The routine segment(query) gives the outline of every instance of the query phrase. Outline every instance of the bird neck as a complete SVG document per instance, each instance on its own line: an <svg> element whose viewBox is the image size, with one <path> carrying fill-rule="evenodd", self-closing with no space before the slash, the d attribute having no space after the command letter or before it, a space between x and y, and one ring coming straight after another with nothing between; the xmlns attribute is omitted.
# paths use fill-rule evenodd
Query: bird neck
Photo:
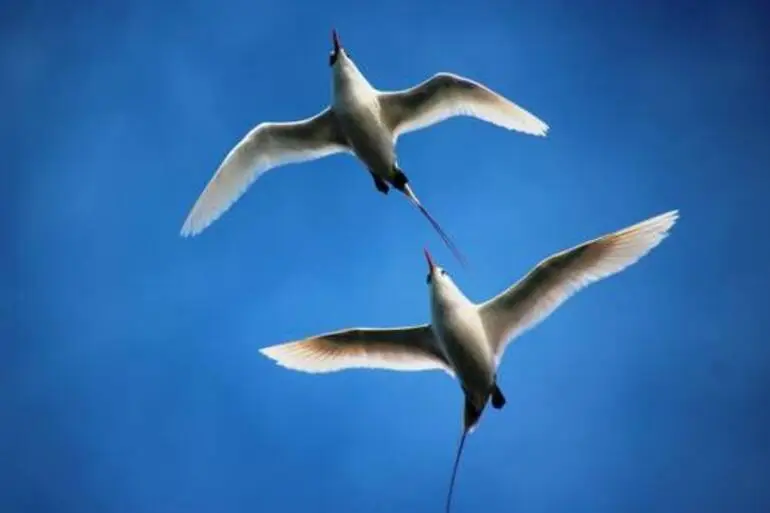
<svg viewBox="0 0 770 513"><path fill-rule="evenodd" d="M335 98L341 96L351 96L359 97L371 92L374 89L357 67L354 62L345 56L341 55L337 64L333 69L333 86Z"/></svg>
<svg viewBox="0 0 770 513"><path fill-rule="evenodd" d="M452 281L448 280L441 280L434 285L431 289L431 301L433 309L444 310L460 308L472 306L472 303Z"/></svg>

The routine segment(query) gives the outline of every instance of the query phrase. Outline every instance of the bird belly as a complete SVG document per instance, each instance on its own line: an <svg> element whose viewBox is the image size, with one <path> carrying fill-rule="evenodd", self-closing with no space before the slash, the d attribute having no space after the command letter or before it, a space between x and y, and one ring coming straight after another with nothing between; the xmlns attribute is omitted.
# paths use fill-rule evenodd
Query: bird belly
<svg viewBox="0 0 770 513"><path fill-rule="evenodd" d="M486 402L495 380L494 360L489 349L481 320L474 312L457 312L446 313L440 325L434 324L437 336L441 341L447 358L451 363L457 377L465 391L477 406L482 406Z"/></svg>
<svg viewBox="0 0 770 513"><path fill-rule="evenodd" d="M396 162L392 136L382 123L375 109L365 105L351 105L341 111L338 115L339 122L351 148L358 158L364 163L368 170L386 180L390 180Z"/></svg>

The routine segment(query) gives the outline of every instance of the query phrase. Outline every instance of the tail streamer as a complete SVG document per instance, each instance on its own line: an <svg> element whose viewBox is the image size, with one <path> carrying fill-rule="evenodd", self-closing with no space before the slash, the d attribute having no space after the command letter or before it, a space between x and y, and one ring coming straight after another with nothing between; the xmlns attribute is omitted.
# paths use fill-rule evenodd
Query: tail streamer
<svg viewBox="0 0 770 513"><path fill-rule="evenodd" d="M468 433L467 429L462 433L457 450L452 472L447 496L445 513L450 513L452 496L458 468L464 445Z"/></svg>
<svg viewBox="0 0 770 513"><path fill-rule="evenodd" d="M404 193L408 197L415 207L417 207L430 223L442 239L443 241L463 267L467 268L468 266L467 261L463 255L448 235L444 231L439 224L417 198L407 183L404 189Z"/></svg>

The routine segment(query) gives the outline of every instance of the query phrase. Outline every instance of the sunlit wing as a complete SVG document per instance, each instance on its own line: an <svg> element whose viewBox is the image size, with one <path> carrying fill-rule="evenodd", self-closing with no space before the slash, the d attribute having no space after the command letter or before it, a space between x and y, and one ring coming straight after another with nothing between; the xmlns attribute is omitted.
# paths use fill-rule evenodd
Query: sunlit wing
<svg viewBox="0 0 770 513"><path fill-rule="evenodd" d="M490 340L493 344L499 362L508 343L544 319L576 292L587 285L617 273L639 260L663 240L678 218L678 211L674 210L551 256L541 262L524 278L500 294L479 306L481 316Z"/></svg>
<svg viewBox="0 0 770 513"><path fill-rule="evenodd" d="M438 349L432 331L428 325L385 329L369 328L354 328L324 334L299 341L285 343L261 349L261 353L275 361L278 365L294 370L311 373L324 373L356 368L383 369L399 371L419 371L440 369L452 374L442 354Z"/></svg>
<svg viewBox="0 0 770 513"><path fill-rule="evenodd" d="M379 99L384 119L396 138L401 134L421 129L455 116L470 116L509 129L533 135L544 136L548 130L548 125L529 112L482 84L467 78L449 73L440 73L407 90L380 93Z"/></svg>
<svg viewBox="0 0 770 513"><path fill-rule="evenodd" d="M259 124L248 133L243 138L227 155L193 206L181 230L183 236L198 234L225 212L263 172L282 165L310 160L349 150L340 133L336 119L332 111L328 108L315 116L298 122L267 122Z"/></svg>

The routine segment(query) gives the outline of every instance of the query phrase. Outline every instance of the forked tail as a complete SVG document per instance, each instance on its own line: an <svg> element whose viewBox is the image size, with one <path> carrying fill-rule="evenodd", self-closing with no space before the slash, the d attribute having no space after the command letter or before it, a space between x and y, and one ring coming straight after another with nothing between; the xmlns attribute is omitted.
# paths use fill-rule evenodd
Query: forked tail
<svg viewBox="0 0 770 513"><path fill-rule="evenodd" d="M468 267L467 261L463 255L438 223L416 197L408 183L403 185L402 191L409 199L420 211L432 225L444 242L463 267Z"/></svg>

